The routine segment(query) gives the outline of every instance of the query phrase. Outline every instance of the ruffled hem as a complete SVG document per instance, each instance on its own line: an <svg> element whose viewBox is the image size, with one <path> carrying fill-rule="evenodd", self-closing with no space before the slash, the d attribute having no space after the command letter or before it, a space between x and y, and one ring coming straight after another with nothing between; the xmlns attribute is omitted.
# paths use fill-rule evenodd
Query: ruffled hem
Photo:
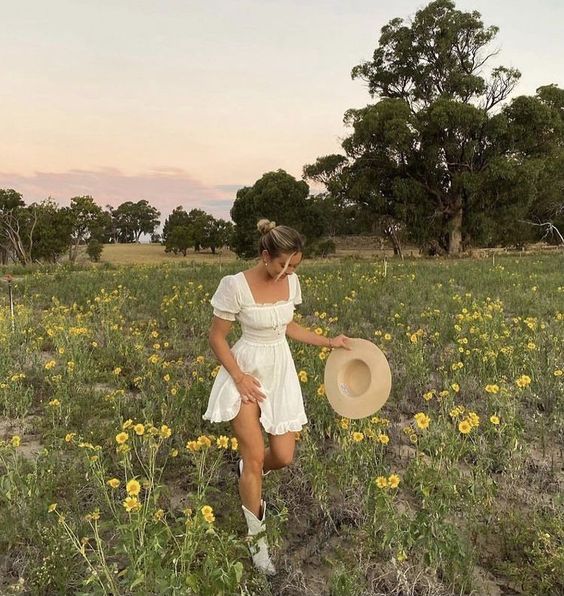
<svg viewBox="0 0 564 596"><path fill-rule="evenodd" d="M304 424L309 423L305 413L294 420L281 422L273 424L261 415L259 421L264 429L268 434L281 435L290 432L297 432L301 430ZM227 422L236 417L240 409L240 403L229 410L224 410L218 413L214 412L209 414L207 412L201 417L205 420L215 423Z"/></svg>
<svg viewBox="0 0 564 596"><path fill-rule="evenodd" d="M236 417L239 412L240 405L234 407L227 410L223 410L219 412L216 412L208 414L207 411L202 417L202 419L207 420L211 422L217 423L229 421Z"/></svg>
<svg viewBox="0 0 564 596"><path fill-rule="evenodd" d="M268 434L276 435L280 435L284 434L288 432L296 432L301 431L303 425L308 422L307 417L304 415L294 420L285 422L281 422L275 425L266 422L262 417L259 419L263 427Z"/></svg>

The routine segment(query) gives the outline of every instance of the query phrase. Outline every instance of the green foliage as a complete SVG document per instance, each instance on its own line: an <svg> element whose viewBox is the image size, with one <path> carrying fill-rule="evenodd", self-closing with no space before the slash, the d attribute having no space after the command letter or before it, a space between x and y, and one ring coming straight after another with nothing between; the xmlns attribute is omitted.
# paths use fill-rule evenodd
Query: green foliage
<svg viewBox="0 0 564 596"><path fill-rule="evenodd" d="M30 253L34 261L44 261L54 263L68 250L70 242L72 230L72 224L67 210L59 208L53 201L47 200L39 204L33 203L29 208L33 213L35 223L32 236L33 241Z"/></svg>
<svg viewBox="0 0 564 596"><path fill-rule="evenodd" d="M93 238L88 241L86 251L91 261L95 262L99 262L104 246L97 239Z"/></svg>
<svg viewBox="0 0 564 596"><path fill-rule="evenodd" d="M317 202L308 199L309 187L305 181L298 181L282 169L266 173L251 187L245 187L239 190L231 211L231 217L235 224L231 247L240 257L251 258L257 255L259 237L256 226L259 219L264 217L274 221L279 225L286 225L294 228L303 234L310 243L324 234L323 206Z"/></svg>
<svg viewBox="0 0 564 596"><path fill-rule="evenodd" d="M74 262L77 258L79 245L83 243L90 238L100 234L106 220L101 207L95 203L94 199L90 195L72 197L70 207L66 209L71 225L71 239L72 243L70 253L70 260Z"/></svg>
<svg viewBox="0 0 564 596"><path fill-rule="evenodd" d="M548 596L564 592L564 517L561 509L556 511L536 511L532 514L506 510L494 523L494 530L501 540L501 549L495 565L498 571L505 573L521 586L522 592Z"/></svg>
<svg viewBox="0 0 564 596"><path fill-rule="evenodd" d="M341 143L345 154L320 157L316 163L304 167L304 175L326 185L329 192L344 204L349 200L359 205L358 223L373 222L373 232L379 225L399 253L399 232L404 229L411 240L436 252L457 253L471 245L511 244L519 246L546 233L557 239L559 234L545 222L560 223L564 212L561 199L564 182L562 155L564 143L562 112L564 91L553 85L539 88L535 97L518 97L503 106L521 76L517 70L500 66L493 68L488 79L484 75L484 65L490 57L481 58L499 30L495 26L485 27L478 12L459 12L451 0L435 0L417 12L411 24L397 17L384 26L372 60L353 67L352 76L364 80L377 103L345 112L345 121L352 129L352 134Z"/></svg>
<svg viewBox="0 0 564 596"><path fill-rule="evenodd" d="M331 254L335 254L336 248L334 241L326 238L327 239L321 239L315 242L306 245L304 252L305 257L325 257Z"/></svg>
<svg viewBox="0 0 564 596"><path fill-rule="evenodd" d="M228 245L230 241L233 227L231 223L221 219L217 219L200 209L193 209L188 213L180 206L175 208L169 217L165 221L162 238L168 252L181 252L185 256L188 248L193 247L197 251L209 247L214 255L217 248Z"/></svg>
<svg viewBox="0 0 564 596"><path fill-rule="evenodd" d="M165 247L165 252L172 252L176 254L179 252L186 256L188 248L194 245L193 231L189 225L177 225L168 230L167 233Z"/></svg>
<svg viewBox="0 0 564 596"><path fill-rule="evenodd" d="M160 212L149 204L147 200L141 200L135 203L128 201L121 204L115 209L110 208L111 221L109 225L111 226L110 234L115 242L130 243L139 241L141 234L153 234L159 223Z"/></svg>

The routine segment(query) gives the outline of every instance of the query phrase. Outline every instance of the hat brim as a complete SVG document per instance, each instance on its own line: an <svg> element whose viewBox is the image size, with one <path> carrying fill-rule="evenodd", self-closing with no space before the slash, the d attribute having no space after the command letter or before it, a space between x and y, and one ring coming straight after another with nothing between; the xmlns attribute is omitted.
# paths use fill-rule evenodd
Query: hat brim
<svg viewBox="0 0 564 596"><path fill-rule="evenodd" d="M352 419L358 419L373 415L386 403L391 391L391 371L385 355L375 344L367 340L359 338L349 338L348 343L350 350L342 348L333 350L326 361L324 376L325 392L331 407L341 416ZM362 371L362 384L354 386L354 370ZM353 380L347 384L344 380L349 372L348 378L351 379L350 373L353 369Z"/></svg>

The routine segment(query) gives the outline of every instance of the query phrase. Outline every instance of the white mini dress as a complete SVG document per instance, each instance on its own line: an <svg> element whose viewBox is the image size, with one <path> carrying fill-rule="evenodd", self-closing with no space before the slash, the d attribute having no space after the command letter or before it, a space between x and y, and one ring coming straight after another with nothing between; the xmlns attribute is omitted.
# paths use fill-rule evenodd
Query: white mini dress
<svg viewBox="0 0 564 596"><path fill-rule="evenodd" d="M302 302L300 283L295 273L289 275L289 299L272 303L256 304L244 273L240 272L222 277L216 291L210 300L214 315L227 320L240 322L242 335L231 348L233 354L241 370L257 378L261 384L261 390L267 398L258 404L261 410L260 423L268 434L279 435L291 431L299 431L307 421L300 383L286 336L286 326L292 321L295 306ZM224 367L220 366L212 387L207 408L202 419L214 422L230 421L238 414L242 401L233 379Z"/></svg>

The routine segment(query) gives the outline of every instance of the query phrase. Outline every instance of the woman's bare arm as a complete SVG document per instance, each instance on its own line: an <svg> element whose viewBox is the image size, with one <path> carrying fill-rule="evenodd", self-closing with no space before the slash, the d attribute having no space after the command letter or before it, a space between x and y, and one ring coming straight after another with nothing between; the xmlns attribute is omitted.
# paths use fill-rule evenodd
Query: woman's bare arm
<svg viewBox="0 0 564 596"><path fill-rule="evenodd" d="M297 341L308 344L318 346L334 348L339 347L350 349L346 344L348 337L342 335L332 338L321 335L318 335L295 322L297 321L292 321L287 326L286 332L287 336Z"/></svg>
<svg viewBox="0 0 564 596"><path fill-rule="evenodd" d="M238 380L243 374L231 351L230 347L227 341L227 337L232 327L233 322L214 316L212 322L208 336L210 347L219 361L224 367L234 380Z"/></svg>

